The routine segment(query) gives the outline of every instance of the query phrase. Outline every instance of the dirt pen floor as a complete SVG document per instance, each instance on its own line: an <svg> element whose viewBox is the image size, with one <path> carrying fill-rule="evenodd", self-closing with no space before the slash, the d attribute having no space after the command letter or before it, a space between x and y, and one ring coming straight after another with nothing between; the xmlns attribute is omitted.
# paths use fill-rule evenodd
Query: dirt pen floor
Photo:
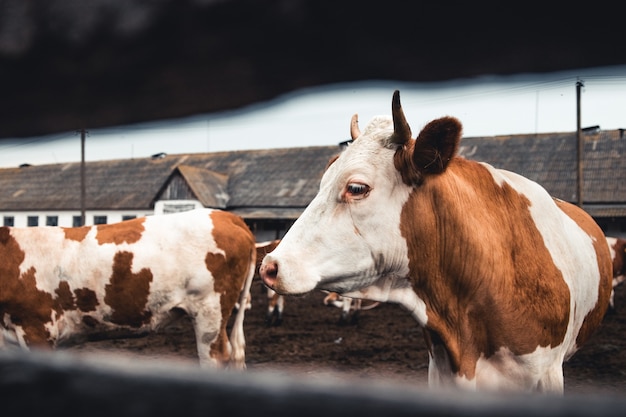
<svg viewBox="0 0 626 417"><path fill-rule="evenodd" d="M316 292L301 298L287 298L283 322L280 326L267 327L265 320L267 302L263 286L256 278L252 286L253 308L247 311L244 329L247 343L246 358L248 372L269 371L296 375L303 378L332 378L348 382L355 379L385 381L418 387L426 387L428 358L421 330L407 312L397 305L382 304L373 309L361 312L355 323L339 325L340 312L338 308L323 305L324 293ZM615 295L617 311L606 316L601 327L592 338L564 367L566 395L605 393L622 395L626 388L626 285L618 288ZM138 338L96 341L65 349L80 354L102 353L140 357L144 360L197 362L194 334L189 324L183 321L180 325L165 332Z"/></svg>

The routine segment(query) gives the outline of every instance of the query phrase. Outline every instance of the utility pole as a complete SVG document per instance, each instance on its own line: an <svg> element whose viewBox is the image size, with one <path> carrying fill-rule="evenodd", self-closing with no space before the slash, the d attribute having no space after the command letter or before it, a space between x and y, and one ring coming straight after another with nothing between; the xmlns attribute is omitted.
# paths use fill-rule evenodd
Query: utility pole
<svg viewBox="0 0 626 417"><path fill-rule="evenodd" d="M577 202L579 207L583 208L583 149L584 151L583 143L581 125L581 89L584 85L582 81L578 80L576 83L577 119L577 192Z"/></svg>
<svg viewBox="0 0 626 417"><path fill-rule="evenodd" d="M81 192L80 198L81 214L81 226L85 226L86 217L85 212L86 204L85 200L86 200L85 172L85 136L86 132L83 127L81 130L81 163L80 170Z"/></svg>

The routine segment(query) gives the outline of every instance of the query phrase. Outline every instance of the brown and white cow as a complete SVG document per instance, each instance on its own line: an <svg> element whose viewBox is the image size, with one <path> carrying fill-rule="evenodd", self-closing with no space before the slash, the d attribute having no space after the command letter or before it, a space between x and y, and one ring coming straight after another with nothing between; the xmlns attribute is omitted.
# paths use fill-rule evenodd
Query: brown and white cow
<svg viewBox="0 0 626 417"><path fill-rule="evenodd" d="M350 322L354 323L357 322L360 311L364 311L372 309L378 306L380 303L376 301L367 305L363 305L363 300L361 299L343 296L335 292L328 292L328 294L323 301L324 305L337 307L341 309L341 313L339 321L340 324L345 324Z"/></svg>
<svg viewBox="0 0 626 417"><path fill-rule="evenodd" d="M268 304L266 312L266 324L269 326L278 326L282 324L285 300L283 295L278 294L271 289L266 287ZM265 256L276 248L280 242L280 238L272 241L267 241L256 243L257 259L257 263L256 274L258 275L259 271L258 271L262 261Z"/></svg>
<svg viewBox="0 0 626 417"><path fill-rule="evenodd" d="M354 142L326 169L317 195L288 232L277 249L265 257L260 270L263 281L279 293L297 295L319 289L384 302L395 302L404 306L422 326L429 349L429 386L460 386L472 390L506 390L563 393L563 363L585 342L600 324L608 306L611 289L611 260L604 234L588 214L575 206L552 198L540 185L516 174L456 156L462 128L458 119L446 117L429 122L414 140L395 91L392 102L392 117L375 117L361 134L354 116L351 130Z"/></svg>
<svg viewBox="0 0 626 417"><path fill-rule="evenodd" d="M229 339L225 331L235 303L243 299L249 291L255 269L256 257L254 237L241 218L230 213L216 210L202 209L182 213L144 217L113 224L73 228L49 227L18 228L0 227L0 347L19 346L26 349L43 347L51 348L77 342L94 333L101 336L140 333L156 330L185 312L193 321L200 364L204 366L229 366L240 369L245 368L245 341L243 331L244 309L239 309Z"/></svg>
<svg viewBox="0 0 626 417"><path fill-rule="evenodd" d="M610 300L610 307L613 311L615 309L614 296L614 291L616 287L623 283L626 279L626 240L614 237L607 237L607 242L609 245L611 256L613 263L613 274L612 289Z"/></svg>

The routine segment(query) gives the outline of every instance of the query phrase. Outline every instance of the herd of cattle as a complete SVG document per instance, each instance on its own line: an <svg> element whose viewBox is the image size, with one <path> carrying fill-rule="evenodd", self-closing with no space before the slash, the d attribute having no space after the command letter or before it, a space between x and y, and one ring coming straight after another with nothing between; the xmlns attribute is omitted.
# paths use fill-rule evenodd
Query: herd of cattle
<svg viewBox="0 0 626 417"><path fill-rule="evenodd" d="M49 227L20 228L0 227L0 348L50 348L78 342L93 334L116 337L159 329L184 314L192 319L200 365L245 369L245 343L243 323L253 277L258 273L268 290L267 324L281 324L286 295L301 295L317 289L328 293L325 303L342 307L342 321L353 310L375 307L380 302L400 303L422 327L429 350L429 385L458 387L473 390L503 390L563 393L563 364L596 330L608 308L615 308L612 290L626 279L625 240L606 236L583 210L549 196L541 186L516 174L456 156L462 125L450 116L432 121L413 139L396 90L392 102L392 117L375 117L361 133L355 114L351 123L352 142L326 169L317 195L281 241L258 243L242 219L228 212L206 209L130 220L115 224L73 228ZM230 335L226 331L232 313L235 317ZM365 308L361 299L374 302Z"/></svg>

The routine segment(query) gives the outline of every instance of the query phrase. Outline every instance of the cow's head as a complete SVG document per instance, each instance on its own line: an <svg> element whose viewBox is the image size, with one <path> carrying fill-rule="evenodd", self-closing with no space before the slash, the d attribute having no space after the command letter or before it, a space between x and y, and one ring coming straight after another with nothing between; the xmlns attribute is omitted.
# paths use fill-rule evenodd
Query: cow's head
<svg viewBox="0 0 626 417"><path fill-rule="evenodd" d="M430 122L414 141L400 103L399 92L395 91L392 102L392 117L375 117L361 133L354 115L350 130L354 141L329 167L322 178L318 194L285 236L277 249L265 257L261 269L261 275L266 285L283 294L303 294L317 288L342 293L358 290L374 284L380 279L391 276L404 277L408 274L407 245L400 228L401 213L404 205L411 194L419 191L431 178L444 172L457 149L461 133L461 125L456 119L447 117Z"/></svg>

